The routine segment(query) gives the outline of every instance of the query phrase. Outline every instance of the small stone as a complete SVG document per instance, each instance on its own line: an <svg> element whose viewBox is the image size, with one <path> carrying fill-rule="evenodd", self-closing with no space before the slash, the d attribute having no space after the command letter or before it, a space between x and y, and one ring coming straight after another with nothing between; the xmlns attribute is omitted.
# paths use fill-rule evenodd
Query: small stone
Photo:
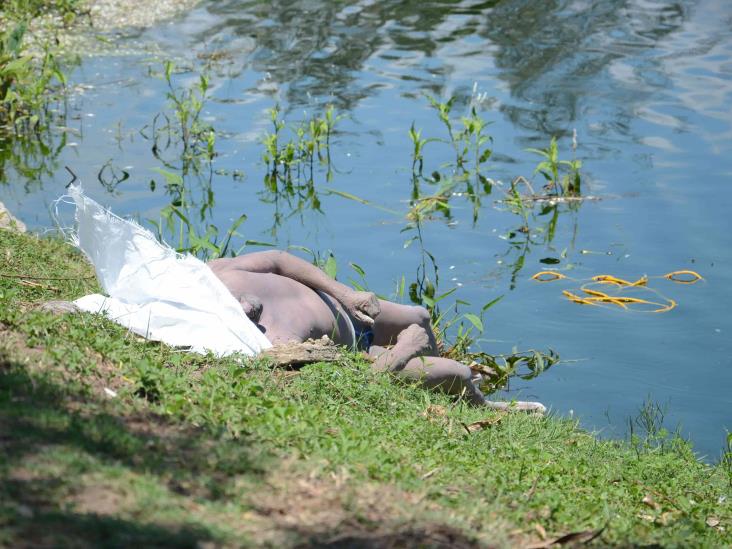
<svg viewBox="0 0 732 549"><path fill-rule="evenodd" d="M28 506L24 504L19 504L16 509L19 515L25 518L31 518L35 515L34 514L33 510Z"/></svg>
<svg viewBox="0 0 732 549"><path fill-rule="evenodd" d="M78 313L79 309L73 302L65 301L49 301L40 305L40 309L44 311L50 312L56 314L69 314Z"/></svg>
<svg viewBox="0 0 732 549"><path fill-rule="evenodd" d="M720 522L720 521L717 517L711 516L706 519L706 524L710 527L715 528L719 526Z"/></svg>

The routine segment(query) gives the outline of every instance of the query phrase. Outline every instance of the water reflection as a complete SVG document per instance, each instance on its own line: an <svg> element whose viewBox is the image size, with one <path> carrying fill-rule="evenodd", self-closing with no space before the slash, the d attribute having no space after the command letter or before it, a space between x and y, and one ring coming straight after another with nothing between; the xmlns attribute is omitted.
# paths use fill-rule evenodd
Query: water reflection
<svg viewBox="0 0 732 549"><path fill-rule="evenodd" d="M67 131L55 132L47 127L27 135L15 134L0 136L0 184L8 185L12 182L22 182L25 193L29 193L39 190L44 180L52 177L59 167L59 156L67 144Z"/></svg>
<svg viewBox="0 0 732 549"><path fill-rule="evenodd" d="M240 47L245 51L230 75L235 76L246 68L269 75L267 86L275 85L288 105L308 104L312 101L333 101L340 110L351 110L361 101L385 86L390 78L410 81L410 87L444 96L450 88L464 99L470 96L470 83L460 81L480 66L503 82L520 103L501 105L511 122L542 135L562 135L598 97L625 95L625 100L615 102L621 109L611 117L619 121L629 114L623 107L629 96L639 98L650 90L664 85L663 68L653 55L644 55L687 22L695 2L643 2L620 0L603 2L535 1L528 0L477 2L440 1L431 3L394 1L333 2L329 1L271 2L230 0L205 3L206 16L202 17L193 43L236 51ZM628 55L636 60L621 77L623 60ZM387 81L361 77L361 70L387 77ZM622 122L612 129L624 130Z"/></svg>

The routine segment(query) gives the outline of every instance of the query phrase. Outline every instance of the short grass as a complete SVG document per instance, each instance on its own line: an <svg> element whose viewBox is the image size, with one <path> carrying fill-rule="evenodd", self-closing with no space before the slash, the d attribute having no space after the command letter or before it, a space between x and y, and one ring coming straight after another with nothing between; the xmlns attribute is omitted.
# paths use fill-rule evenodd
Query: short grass
<svg viewBox="0 0 732 549"><path fill-rule="evenodd" d="M679 438L659 436L633 443L600 440L567 419L483 411L373 374L358 356L346 356L339 365L314 365L297 372L274 371L265 363L191 355L143 340L94 315L54 315L37 309L43 301L70 299L98 289L91 269L77 252L62 242L0 231L0 535L0 545L195 546L205 542L228 546L524 546L576 532L601 532L591 544L724 547L732 543L732 473L727 465L710 466L697 461L689 445ZM466 425L487 419L484 429L469 432Z"/></svg>

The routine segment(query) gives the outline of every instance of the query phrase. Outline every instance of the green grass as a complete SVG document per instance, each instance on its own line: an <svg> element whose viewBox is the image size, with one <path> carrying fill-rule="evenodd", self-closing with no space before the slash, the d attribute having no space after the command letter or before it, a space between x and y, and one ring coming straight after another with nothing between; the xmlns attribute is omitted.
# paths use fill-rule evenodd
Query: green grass
<svg viewBox="0 0 732 549"><path fill-rule="evenodd" d="M98 290L90 268L76 252L62 242L0 231L1 275L26 275L37 279L0 277L0 441L5 459L0 460L0 546L17 544L192 545L207 541L225 545L316 545L330 542L462 546L477 544L515 546L568 533L605 528L594 543L601 545L724 546L732 543L731 475L724 465L711 466L698 462L688 444L679 438L629 442L599 440L567 419L487 412L375 375L359 357L347 355L339 365L311 365L298 373L273 371L266 364L185 354L138 338L106 320L88 314L57 316L37 310L38 302L71 298ZM488 417L494 425L468 434L464 425ZM71 280L47 280L38 277L65 277Z"/></svg>

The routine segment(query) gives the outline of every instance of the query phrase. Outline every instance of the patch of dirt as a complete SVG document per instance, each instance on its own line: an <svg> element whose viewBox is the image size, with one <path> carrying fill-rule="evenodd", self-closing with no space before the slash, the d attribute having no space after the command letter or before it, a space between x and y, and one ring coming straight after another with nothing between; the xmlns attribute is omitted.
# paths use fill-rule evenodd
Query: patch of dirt
<svg viewBox="0 0 732 549"><path fill-rule="evenodd" d="M91 483L81 482L82 488L73 495L69 500L74 506L75 512L88 513L104 516L112 516L119 512L125 497L116 491L115 488L104 483Z"/></svg>
<svg viewBox="0 0 732 549"><path fill-rule="evenodd" d="M452 525L459 522L459 517L451 516L448 511L424 499L424 494L405 492L390 485L353 481L346 472L325 474L314 471L307 473L293 461L285 461L277 471L271 473L266 482L268 490L258 493L253 499L255 510L249 533L265 545L307 547L379 548L414 547L487 547L485 543Z"/></svg>
<svg viewBox="0 0 732 549"><path fill-rule="evenodd" d="M0 370L9 367L12 361L25 365L32 371L37 368L37 365L43 360L44 354L43 349L30 347L26 344L24 337L17 333L0 324Z"/></svg>

